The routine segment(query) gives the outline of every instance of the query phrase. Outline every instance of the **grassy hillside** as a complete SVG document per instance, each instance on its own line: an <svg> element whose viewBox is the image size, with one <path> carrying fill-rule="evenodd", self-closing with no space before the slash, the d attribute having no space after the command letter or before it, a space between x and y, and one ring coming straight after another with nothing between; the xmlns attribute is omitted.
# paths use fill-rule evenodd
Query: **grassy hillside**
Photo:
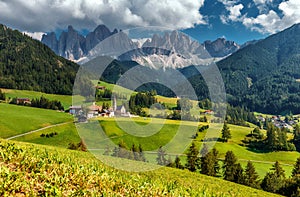
<svg viewBox="0 0 300 197"><path fill-rule="evenodd" d="M73 151L57 148L19 143L14 144L4 140L0 140L0 196L15 196L22 195L36 196L40 195L47 196L246 196L276 196L276 195L218 179L175 169L163 168L155 171L140 173L133 173L120 171L104 165L88 153ZM140 165L150 165L141 162ZM130 162L132 161L121 160L124 162ZM117 158L115 162L121 162Z"/></svg>
<svg viewBox="0 0 300 197"><path fill-rule="evenodd" d="M2 89L2 93L3 91L6 95L7 99L10 98L16 98L14 97L23 98L27 98L31 99L35 98L39 98L42 96L49 99L50 100L57 100L61 102L65 109L68 109L72 103L72 96L68 95L63 95L49 94L41 92L23 90L5 89Z"/></svg>
<svg viewBox="0 0 300 197"><path fill-rule="evenodd" d="M73 120L73 117L67 113L59 112L52 110L47 110L36 108L20 106L0 103L0 138L6 138L27 132L48 126L60 123L71 121Z"/></svg>
<svg viewBox="0 0 300 197"><path fill-rule="evenodd" d="M100 118L99 120L102 127L106 134L101 137L97 131L86 130L85 137L94 139L98 142L100 141L104 144L109 137L117 145L122 139L129 148L134 144L136 145L141 144L145 151L152 151L145 155L149 161L155 163L156 155L151 152L159 147L159 146L164 145L174 137L180 124L185 131L180 139L185 140L190 139L195 133L195 129L199 123L184 121L183 122L172 120L168 120L162 125L164 123L157 121L160 119L154 119L154 123L149 130L154 130L161 127L157 132L149 137L142 137L132 136L125 132L122 128L126 128L127 132L133 129L131 124L128 122L132 119L124 118L118 119L118 123L112 118ZM287 177L291 175L292 166L296 160L300 155L298 152L272 152L266 153L254 152L243 146L241 140L243 140L246 135L250 133L253 128L230 125L229 126L232 136L228 143L216 142L215 147L220 153L219 158L224 158L227 151L231 149L238 158L240 163L245 166L248 160L253 161L257 171L262 179L272 166L275 161L279 161L285 170ZM70 142L79 142L80 138L78 132L73 124L69 124L56 127L15 139L15 140L62 147L67 147ZM152 119L139 118L134 118L135 122L140 125L147 125ZM206 133L204 132L199 134L198 138L194 140L194 141L198 147L202 144L201 140L203 139ZM51 138L40 138L41 134L51 133L57 131L58 135ZM88 144L94 145L93 142L88 142ZM100 138L98 139L92 138L96 136ZM121 128L119 124L124 126ZM97 132L96 134L92 132Z"/></svg>
<svg viewBox="0 0 300 197"><path fill-rule="evenodd" d="M76 129L74 123L71 122L64 125L62 125L42 130L43 131L36 132L31 134L16 138L13 140L19 141L28 142L36 144L48 145L56 147L68 148L69 143L77 143L81 140ZM47 135L45 134L55 133L55 132L58 134L54 136L49 138L43 137L40 136L43 134Z"/></svg>

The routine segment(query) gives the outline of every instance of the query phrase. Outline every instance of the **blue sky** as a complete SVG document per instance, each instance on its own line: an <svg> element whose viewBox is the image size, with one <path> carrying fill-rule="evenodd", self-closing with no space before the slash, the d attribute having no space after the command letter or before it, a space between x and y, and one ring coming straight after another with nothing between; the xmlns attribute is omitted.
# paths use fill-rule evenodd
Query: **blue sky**
<svg viewBox="0 0 300 197"><path fill-rule="evenodd" d="M125 29L143 26L157 26L168 27L174 29L181 30L201 42L205 40L214 40L220 37L235 41L240 44L251 40L264 38L269 35L285 29L296 23L300 23L300 0L183 0L37 0L33 1L13 0L8 1L4 0L0 0L0 23L27 33L36 38L41 38L42 33L66 29L68 25L72 25L76 29L80 31L87 30L93 30L98 24L105 24L111 29Z"/></svg>

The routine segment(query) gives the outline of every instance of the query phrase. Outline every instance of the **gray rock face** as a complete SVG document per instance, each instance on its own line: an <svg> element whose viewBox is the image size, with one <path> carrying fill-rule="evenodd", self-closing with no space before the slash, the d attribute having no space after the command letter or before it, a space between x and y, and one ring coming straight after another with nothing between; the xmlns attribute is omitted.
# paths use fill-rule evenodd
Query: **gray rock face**
<svg viewBox="0 0 300 197"><path fill-rule="evenodd" d="M204 45L205 49L207 50L212 57L224 57L229 55L235 52L240 49L240 46L236 43L233 41L227 41L227 40L223 38L220 38L216 40L212 42L213 41L205 41L203 45Z"/></svg>
<svg viewBox="0 0 300 197"><path fill-rule="evenodd" d="M42 37L42 42L48 46L50 48L57 54L58 54L58 41L55 33L53 32L49 34L44 34Z"/></svg>
<svg viewBox="0 0 300 197"><path fill-rule="evenodd" d="M42 43L46 44L50 48L57 54L67 59L73 60L77 60L87 55L90 50L94 48L97 44L105 39L110 36L118 32L116 29L112 32L104 25L100 25L92 32L91 32L85 37L79 33L75 30L74 30L72 26L69 26L67 31L62 32L58 40L56 35L54 32L47 34L43 35L42 39Z"/></svg>
<svg viewBox="0 0 300 197"><path fill-rule="evenodd" d="M86 43L85 45L86 51L89 51L95 47L95 46L106 38L115 33L110 31L105 25L99 25L94 31L89 33L86 37Z"/></svg>
<svg viewBox="0 0 300 197"><path fill-rule="evenodd" d="M112 32L104 25L100 25L92 32L88 33L86 37L83 36L70 26L69 26L67 31L63 32L57 41L55 33L51 33L43 36L42 42L50 47L57 54L68 59L82 63L90 60L98 56L110 56L121 61L135 61L141 64L145 62L150 62L151 67L157 67L156 65L160 65L159 67L173 67L171 68L184 67L193 64L200 65L204 65L221 60L223 58L235 52L242 47L232 41L228 41L222 38L220 38L214 41L206 41L202 44L192 39L188 36L178 31L166 32L162 35L154 34L151 39L139 40L130 39L127 34L121 31L119 33L116 29Z"/></svg>

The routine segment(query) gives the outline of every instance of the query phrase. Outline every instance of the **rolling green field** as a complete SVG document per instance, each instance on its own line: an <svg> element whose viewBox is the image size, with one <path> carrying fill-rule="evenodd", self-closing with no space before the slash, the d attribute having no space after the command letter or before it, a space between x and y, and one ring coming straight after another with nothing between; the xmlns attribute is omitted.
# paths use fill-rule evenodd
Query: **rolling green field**
<svg viewBox="0 0 300 197"><path fill-rule="evenodd" d="M100 118L96 121L99 121L104 133L100 135L96 128L83 128L80 136L83 137L92 148L99 147L97 143L101 142L101 148L103 149L108 141L112 141L117 145L122 139L130 149L133 143L136 145L141 144L144 150L150 152L146 154L148 161L155 162L156 155L155 152L159 146L164 145L173 139L180 125L185 132L181 136L177 136L180 140L174 143L180 143L183 141L190 140L191 136L195 134L198 123L185 121L166 120L163 124L159 119L141 118L133 118L134 122L141 126L146 126L153 120L151 127L145 127L145 130L139 130L142 132L150 132L150 130L156 130L157 132L148 137L138 137L136 132L133 136L123 131L135 131L135 127L128 118L119 118L117 123L114 118ZM253 128L230 125L229 126L232 136L228 143L216 142L215 147L219 152L219 158L223 159L227 151L232 150L239 160L239 161L244 167L248 160L252 160L261 178L269 171L275 161L279 161L286 172L286 176L290 176L293 165L296 160L300 155L298 152L279 152L259 153L248 150L247 147L241 145L241 141ZM19 138L15 140L55 146L67 147L68 143L73 142L79 142L80 139L74 124L69 124L49 129ZM40 138L41 133L58 132L58 135L52 138ZM201 145L201 139L203 139L206 133L204 132L199 134L198 138L194 140L197 146ZM173 148L176 152L180 152L180 149ZM79 126L85 127L89 125L83 124ZM173 155L171 159L175 159Z"/></svg>
<svg viewBox="0 0 300 197"><path fill-rule="evenodd" d="M50 100L57 100L61 102L65 109L68 109L72 104L72 96L68 95L62 95L48 94L40 92L24 90L3 89L1 89L6 95L7 99L10 98L16 98L14 97L23 98L27 98L31 99L35 98L39 98L42 96L49 99Z"/></svg>
<svg viewBox="0 0 300 197"><path fill-rule="evenodd" d="M73 120L72 116L66 113L52 110L48 110L36 108L20 106L0 103L0 138L6 138L45 127L51 125L57 124L65 122L69 122Z"/></svg>
<svg viewBox="0 0 300 197"><path fill-rule="evenodd" d="M62 125L50 128L27 135L20 137L14 139L14 140L19 141L32 143L37 144L48 145L58 147L67 148L70 142L71 143L78 143L80 140L80 138L77 131L75 125L71 122L64 125ZM58 134L50 138L42 137L40 136L43 134L48 134L53 133L55 132Z"/></svg>
<svg viewBox="0 0 300 197"><path fill-rule="evenodd" d="M89 153L67 150L56 147L52 147L22 143L17 142L13 143L5 140L0 140L0 196L22 196L26 195L31 196L203 196L207 197L214 196L257 196L261 197L268 196L276 196L276 195L229 182L219 179L185 171L163 167L158 170L138 173L121 171L114 169L103 164ZM145 168L152 164L108 157L111 161L131 165L135 165Z"/></svg>

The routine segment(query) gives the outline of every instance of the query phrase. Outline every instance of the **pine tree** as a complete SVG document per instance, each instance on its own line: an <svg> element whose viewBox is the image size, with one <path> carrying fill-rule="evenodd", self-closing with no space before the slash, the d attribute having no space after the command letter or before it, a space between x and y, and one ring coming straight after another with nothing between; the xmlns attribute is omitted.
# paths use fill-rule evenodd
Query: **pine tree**
<svg viewBox="0 0 300 197"><path fill-rule="evenodd" d="M284 185L285 179L285 173L281 166L280 165L278 161L276 161L272 167L272 169L271 167L272 172L268 172L264 178L261 184L262 189L266 191L273 192L275 193L276 192Z"/></svg>
<svg viewBox="0 0 300 197"><path fill-rule="evenodd" d="M201 157L200 162L200 173L203 174L210 176L214 176L214 169L213 156L212 152L210 152L205 155L206 156Z"/></svg>
<svg viewBox="0 0 300 197"><path fill-rule="evenodd" d="M191 144L193 145L191 145L187 154L187 159L186 168L191 171L193 172L197 170L198 169L199 161L199 157L198 159L199 152L194 143Z"/></svg>
<svg viewBox="0 0 300 197"><path fill-rule="evenodd" d="M212 151L213 158L214 168L214 172L213 176L218 176L220 168L218 157L219 152L218 152L216 148L213 148Z"/></svg>
<svg viewBox="0 0 300 197"><path fill-rule="evenodd" d="M161 146L158 150L157 154L157 158L156 158L158 166L159 165L167 165L167 159L165 158L167 154L165 152L162 148Z"/></svg>
<svg viewBox="0 0 300 197"><path fill-rule="evenodd" d="M143 149L140 143L139 145L139 149L138 147L139 151L139 160L145 162L147 161L144 154Z"/></svg>
<svg viewBox="0 0 300 197"><path fill-rule="evenodd" d="M266 141L268 149L272 151L275 150L276 150L278 144L277 139L276 129L274 125L272 124L268 124L267 133L267 137Z"/></svg>
<svg viewBox="0 0 300 197"><path fill-rule="evenodd" d="M280 187L279 183L279 179L276 177L275 173L271 172L268 172L262 181L261 186L262 189L269 192L273 192L274 193L278 191Z"/></svg>
<svg viewBox="0 0 300 197"><path fill-rule="evenodd" d="M174 167L180 169L184 169L184 167L181 163L181 161L179 157L177 155L174 162L174 165L175 163Z"/></svg>
<svg viewBox="0 0 300 197"><path fill-rule="evenodd" d="M4 94L0 88L0 100L6 100L6 97L5 92Z"/></svg>
<svg viewBox="0 0 300 197"><path fill-rule="evenodd" d="M223 126L222 133L222 140L223 142L227 142L228 140L229 138L230 140L231 136L230 130L226 122L225 122Z"/></svg>
<svg viewBox="0 0 300 197"><path fill-rule="evenodd" d="M133 159L137 161L141 160L140 159L140 156L138 148L133 144L131 148L132 153L133 155Z"/></svg>
<svg viewBox="0 0 300 197"><path fill-rule="evenodd" d="M249 160L245 169L245 179L244 184L251 187L255 188L259 188L259 177L252 162L250 161Z"/></svg>
<svg viewBox="0 0 300 197"><path fill-rule="evenodd" d="M285 172L281 166L280 165L278 161L276 161L271 169L272 170L274 171L275 175L279 178L284 179L285 177Z"/></svg>
<svg viewBox="0 0 300 197"><path fill-rule="evenodd" d="M298 158L294 166L292 173L292 177L300 176L300 158Z"/></svg>
<svg viewBox="0 0 300 197"><path fill-rule="evenodd" d="M244 171L240 163L236 164L235 165L234 174L234 178L233 182L240 184L244 184L245 180L244 173Z"/></svg>
<svg viewBox="0 0 300 197"><path fill-rule="evenodd" d="M116 157L124 158L128 158L129 156L128 152L129 154L129 152L127 147L124 141L122 140L121 140L118 145L117 152L115 149L114 154L114 155L117 154Z"/></svg>
<svg viewBox="0 0 300 197"><path fill-rule="evenodd" d="M227 151L226 153L224 162L223 167L223 173L224 179L230 181L234 181L234 176L236 167L236 163L237 159L232 151Z"/></svg>

